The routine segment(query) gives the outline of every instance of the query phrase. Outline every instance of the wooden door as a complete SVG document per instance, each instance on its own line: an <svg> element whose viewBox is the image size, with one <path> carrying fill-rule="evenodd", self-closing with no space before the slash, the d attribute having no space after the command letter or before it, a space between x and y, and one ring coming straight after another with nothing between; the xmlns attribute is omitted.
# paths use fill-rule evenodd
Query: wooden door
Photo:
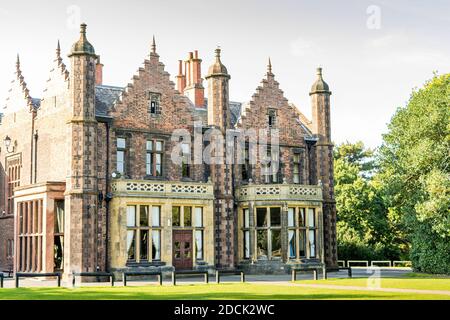
<svg viewBox="0 0 450 320"><path fill-rule="evenodd" d="M192 269L193 265L193 238L191 230L173 230L173 249L172 247L173 255L173 265L176 270L183 270Z"/></svg>

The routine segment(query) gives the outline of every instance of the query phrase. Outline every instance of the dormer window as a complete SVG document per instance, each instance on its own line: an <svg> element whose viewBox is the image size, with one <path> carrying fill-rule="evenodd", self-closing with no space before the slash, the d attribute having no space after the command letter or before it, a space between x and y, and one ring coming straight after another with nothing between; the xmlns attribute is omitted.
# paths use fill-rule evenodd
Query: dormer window
<svg viewBox="0 0 450 320"><path fill-rule="evenodd" d="M275 127L276 123L276 110L270 109L269 108L268 115L268 124L269 128L274 127Z"/></svg>
<svg viewBox="0 0 450 320"><path fill-rule="evenodd" d="M149 113L152 115L157 115L161 114L160 102L161 98L161 95L162 94L149 92Z"/></svg>

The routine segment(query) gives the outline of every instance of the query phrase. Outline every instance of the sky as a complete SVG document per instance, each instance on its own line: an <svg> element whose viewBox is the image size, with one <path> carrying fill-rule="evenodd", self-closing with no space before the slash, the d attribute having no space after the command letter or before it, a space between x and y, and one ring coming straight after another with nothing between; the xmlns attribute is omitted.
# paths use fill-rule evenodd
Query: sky
<svg viewBox="0 0 450 320"><path fill-rule="evenodd" d="M375 148L380 145L388 123L398 107L405 106L413 89L419 87L437 71L440 75L450 72L450 0L421 1L417 0L376 1L354 0L339 1L311 0L238 0L218 1L214 0L90 1L41 0L37 1L0 1L0 38L2 42L0 53L0 106L3 106L14 75L16 55L20 54L21 68L32 97L41 98L55 53L56 43L60 39L65 64L69 65L68 53L72 44L78 39L80 22L86 22L88 37L104 65L104 84L126 86L150 52L151 38L155 35L158 53L174 83L179 59L185 59L190 51L198 50L202 63L203 77L214 58L214 49L219 45L222 50L222 60L231 76L230 85L230 100L243 102L248 101L265 75L269 56L276 78L289 101L297 106L309 118L311 114L309 91L316 77L316 67L322 66L324 78L332 90L331 102L332 140L336 143L363 141L367 147Z"/></svg>

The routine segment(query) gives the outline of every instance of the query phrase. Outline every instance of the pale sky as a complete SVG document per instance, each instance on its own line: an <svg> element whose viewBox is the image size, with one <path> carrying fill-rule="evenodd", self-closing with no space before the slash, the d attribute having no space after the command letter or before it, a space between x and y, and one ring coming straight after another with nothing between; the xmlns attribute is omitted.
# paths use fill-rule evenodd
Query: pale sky
<svg viewBox="0 0 450 320"><path fill-rule="evenodd" d="M88 38L104 63L104 84L126 86L149 53L152 35L156 37L158 54L175 83L177 60L186 58L189 51L198 50L203 62L203 77L214 58L214 49L219 44L222 49L222 60L231 75L230 98L235 101L248 102L265 73L268 57L272 59L273 71L286 97L309 117L311 113L308 93L315 78L315 68L322 65L324 77L332 92L332 138L335 143L362 140L368 147L377 147L381 142L381 136L397 107L405 105L413 88L419 87L437 71L441 74L450 72L450 0L421 1L417 0L378 1L352 0L345 1L255 0L240 0L216 1L212 0L92 1L41 0L37 1L2 1L0 3L0 38L2 42L0 53L0 107L4 105L15 68L16 53L20 54L22 70L32 97L41 97L55 54L56 42L60 39L65 64L70 65L67 55L73 42L79 38L79 22L87 23Z"/></svg>

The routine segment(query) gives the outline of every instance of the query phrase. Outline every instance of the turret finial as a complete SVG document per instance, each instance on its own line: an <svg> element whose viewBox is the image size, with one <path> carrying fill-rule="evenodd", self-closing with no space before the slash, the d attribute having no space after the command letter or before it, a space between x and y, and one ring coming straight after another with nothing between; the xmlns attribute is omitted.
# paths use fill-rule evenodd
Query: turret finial
<svg viewBox="0 0 450 320"><path fill-rule="evenodd" d="M316 72L317 70L317 74L319 78L322 78L322 68L320 65L318 68L317 66Z"/></svg>
<svg viewBox="0 0 450 320"><path fill-rule="evenodd" d="M19 71L20 69L20 62L19 53L17 53L16 66L16 70Z"/></svg>
<svg viewBox="0 0 450 320"><path fill-rule="evenodd" d="M87 25L83 22L80 26L80 36L79 40L75 43L73 44L70 55L68 56L70 57L74 55L90 55L95 56L95 52L94 48L89 42L87 39L86 34L86 29Z"/></svg>
<svg viewBox="0 0 450 320"><path fill-rule="evenodd" d="M272 74L272 66L270 56L268 59L268 73L271 74Z"/></svg>
<svg viewBox="0 0 450 320"><path fill-rule="evenodd" d="M60 58L61 54L60 42L58 38L56 52L57 58Z"/></svg>
<svg viewBox="0 0 450 320"><path fill-rule="evenodd" d="M156 53L156 47L155 36L153 35L152 45L151 47L151 51L152 53Z"/></svg>
<svg viewBox="0 0 450 320"><path fill-rule="evenodd" d="M86 34L86 29L87 25L84 23L83 22L80 26L80 35L81 33L84 37Z"/></svg>
<svg viewBox="0 0 450 320"><path fill-rule="evenodd" d="M220 46L217 46L216 50L215 48L216 59L220 60L221 49Z"/></svg>

